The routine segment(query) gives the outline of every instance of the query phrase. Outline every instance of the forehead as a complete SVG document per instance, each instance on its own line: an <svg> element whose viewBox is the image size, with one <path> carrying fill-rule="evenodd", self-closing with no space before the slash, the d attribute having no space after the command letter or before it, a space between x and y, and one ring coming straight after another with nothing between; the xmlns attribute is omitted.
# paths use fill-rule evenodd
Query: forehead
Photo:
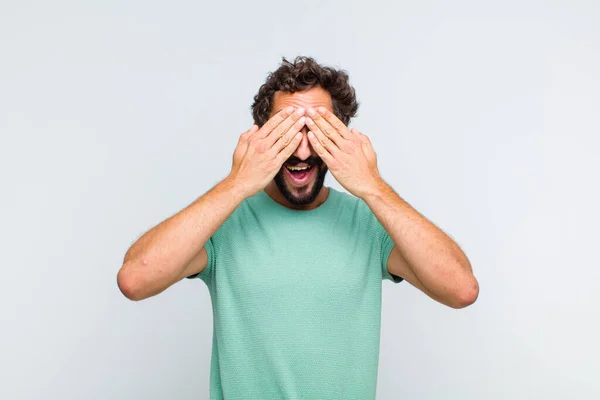
<svg viewBox="0 0 600 400"><path fill-rule="evenodd" d="M270 114L273 115L283 108L290 106L307 108L311 107L315 108L321 106L325 107L331 111L333 111L332 103L330 93L318 86L316 86L308 90L293 93L280 91L275 92L273 99L273 106Z"/></svg>

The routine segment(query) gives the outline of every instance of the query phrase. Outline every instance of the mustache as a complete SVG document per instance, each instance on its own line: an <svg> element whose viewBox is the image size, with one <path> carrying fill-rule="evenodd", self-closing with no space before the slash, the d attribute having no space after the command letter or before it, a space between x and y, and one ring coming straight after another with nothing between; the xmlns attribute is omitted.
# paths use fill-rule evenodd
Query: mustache
<svg viewBox="0 0 600 400"><path fill-rule="evenodd" d="M291 166L295 166L301 163L304 163L313 166L320 166L323 164L323 160L320 157L316 157L312 156L308 158L305 160L300 160L298 157L292 156L286 162L287 165Z"/></svg>

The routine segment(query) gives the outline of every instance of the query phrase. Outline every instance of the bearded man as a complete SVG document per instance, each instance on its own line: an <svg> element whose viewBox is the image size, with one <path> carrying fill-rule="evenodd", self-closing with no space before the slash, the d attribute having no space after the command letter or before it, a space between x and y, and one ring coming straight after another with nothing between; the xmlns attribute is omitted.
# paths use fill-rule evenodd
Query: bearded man
<svg viewBox="0 0 600 400"><path fill-rule="evenodd" d="M233 156L232 168L227 177L187 207L150 230L131 246L119 271L118 284L125 296L136 301L158 294L184 278L199 278L208 286L213 308L213 335L210 381L210 399L375 399L379 355L382 281L386 279L396 283L405 280L433 299L452 308L462 308L475 302L479 289L469 261L457 244L407 203L380 177L375 150L367 136L347 126L359 107L346 71L320 65L313 58L297 57L292 63L284 59L279 68L270 74L254 98L252 110L255 125L241 135ZM329 171L349 193L324 186L324 178Z"/></svg>

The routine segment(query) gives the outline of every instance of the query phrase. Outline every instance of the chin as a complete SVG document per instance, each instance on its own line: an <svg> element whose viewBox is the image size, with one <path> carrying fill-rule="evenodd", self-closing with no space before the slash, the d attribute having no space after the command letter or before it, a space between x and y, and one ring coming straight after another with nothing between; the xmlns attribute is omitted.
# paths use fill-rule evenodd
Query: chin
<svg viewBox="0 0 600 400"><path fill-rule="evenodd" d="M298 206L307 205L311 204L316 198L319 192L313 193L314 183L313 183L301 188L293 188L289 186L286 187L287 190L282 192L288 201L293 204Z"/></svg>

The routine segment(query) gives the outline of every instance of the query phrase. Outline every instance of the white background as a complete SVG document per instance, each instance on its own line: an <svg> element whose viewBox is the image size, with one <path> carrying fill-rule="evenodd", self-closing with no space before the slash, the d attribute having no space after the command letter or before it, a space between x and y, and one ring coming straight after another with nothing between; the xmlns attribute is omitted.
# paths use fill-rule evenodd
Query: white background
<svg viewBox="0 0 600 400"><path fill-rule="evenodd" d="M0 2L0 169L2 176L0 218L1 272L0 399L207 399L213 316L207 289L200 280L180 282L159 296L137 303L123 298L116 285L116 275L128 246L148 229L193 201L228 173L237 137L252 124L249 105L268 72L277 68L282 56L308 55L348 71L362 106L352 125L371 137L378 155L381 175L412 205L451 235L467 252L482 290L475 305L458 311L439 305L407 284L384 283L383 314L378 399L599 399L599 216L600 4L595 1L424 1L400 2L348 1L292 2L106 1ZM325 184L341 188L330 176Z"/></svg>

